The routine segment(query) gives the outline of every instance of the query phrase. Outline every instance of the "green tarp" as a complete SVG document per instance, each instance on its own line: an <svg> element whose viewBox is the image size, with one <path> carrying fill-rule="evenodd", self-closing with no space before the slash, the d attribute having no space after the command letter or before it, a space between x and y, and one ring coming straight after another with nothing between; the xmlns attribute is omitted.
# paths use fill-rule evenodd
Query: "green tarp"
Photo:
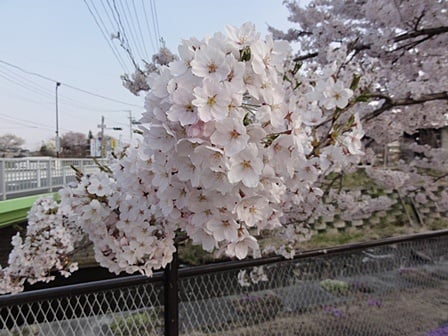
<svg viewBox="0 0 448 336"><path fill-rule="evenodd" d="M26 220L28 212L35 201L37 199L44 196L54 196L54 192L49 194L43 194L17 198L15 199L0 201L0 228L16 223L22 222Z"/></svg>

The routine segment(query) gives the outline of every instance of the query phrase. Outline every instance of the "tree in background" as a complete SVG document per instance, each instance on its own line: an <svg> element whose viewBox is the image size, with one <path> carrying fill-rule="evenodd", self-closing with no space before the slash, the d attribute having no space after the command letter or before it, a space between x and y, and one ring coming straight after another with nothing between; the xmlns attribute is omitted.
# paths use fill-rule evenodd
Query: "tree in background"
<svg viewBox="0 0 448 336"><path fill-rule="evenodd" d="M19 154L21 150L21 148L25 142L25 140L15 135L11 134L7 134L0 136L0 153L4 154L8 152L11 153L15 153Z"/></svg>
<svg viewBox="0 0 448 336"><path fill-rule="evenodd" d="M42 141L42 143L38 153L39 156L44 156L55 157L56 155L56 150L54 142L54 140L50 140L46 142Z"/></svg>
<svg viewBox="0 0 448 336"><path fill-rule="evenodd" d="M89 146L87 138L85 134L77 132L71 132L71 131L62 135L60 142L62 151L62 156L66 158L82 158L87 157L89 150Z"/></svg>
<svg viewBox="0 0 448 336"><path fill-rule="evenodd" d="M448 42L448 0L423 1L403 0L390 1L328 0L316 0L301 8L298 1L284 1L290 12L289 20L295 25L285 33L271 27L274 37L290 41L298 50L295 59L303 64L304 71L312 71L340 59L340 74L357 74L360 82L357 91L358 101L365 101L360 106L360 115L366 135L363 141L367 148L364 163L375 164L375 153L370 148L377 144L381 148L394 141L402 141L404 135L419 134L413 137L408 136L407 149L411 154L412 162L399 161L390 169L366 169L367 173L383 187L397 190L401 196L409 197L418 204L433 200L440 211L448 210L448 192L437 193L437 184L432 182L446 183L448 171L448 155L446 149L433 148L422 141L425 134L432 133L432 129L447 127L448 77L448 54L445 49ZM394 202L378 202L367 207L365 201L352 194L341 197L335 195L329 199L346 209L354 209L358 216L361 211L368 217L375 210L388 207ZM331 208L328 204L321 204L315 216L327 215Z"/></svg>

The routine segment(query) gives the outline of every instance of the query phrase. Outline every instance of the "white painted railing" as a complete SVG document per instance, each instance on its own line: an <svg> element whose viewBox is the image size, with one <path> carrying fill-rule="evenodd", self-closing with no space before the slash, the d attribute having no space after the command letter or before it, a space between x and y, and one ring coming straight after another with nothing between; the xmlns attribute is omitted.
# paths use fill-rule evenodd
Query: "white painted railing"
<svg viewBox="0 0 448 336"><path fill-rule="evenodd" d="M27 158L0 159L0 200L4 200L21 196L37 194L56 191L68 183L76 181L76 171L70 166L74 166L84 173L89 174L99 169L93 159L65 159L26 157Z"/></svg>

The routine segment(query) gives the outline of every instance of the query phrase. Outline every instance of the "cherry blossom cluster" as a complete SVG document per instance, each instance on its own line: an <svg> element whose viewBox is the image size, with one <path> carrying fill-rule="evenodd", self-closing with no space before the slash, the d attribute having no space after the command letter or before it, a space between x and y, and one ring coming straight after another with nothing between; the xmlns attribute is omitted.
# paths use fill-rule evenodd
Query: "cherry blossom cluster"
<svg viewBox="0 0 448 336"><path fill-rule="evenodd" d="M106 172L102 171L88 176L83 176L79 184L74 188L67 187L61 193L61 202L59 207L63 213L70 213L76 222L88 236L93 245L96 260L104 267L117 274L123 271L130 273L140 272L150 276L154 270L166 266L172 259L172 255L175 251L174 242L175 235L174 228L162 217L156 217L151 211L150 198L145 196L147 188L139 178L134 173L126 169L126 176L119 173L123 167L137 164L148 164L137 156L138 151L131 151L131 154L113 165L117 169L116 179L112 178L110 171Z"/></svg>
<svg viewBox="0 0 448 336"><path fill-rule="evenodd" d="M264 230L286 231L283 219L284 211L302 202L309 192L320 193L312 188L320 176L355 162L361 153L362 129L356 113L347 107L354 93L336 77L337 66L331 65L308 79L290 69L295 65L286 63L291 52L288 44L268 37L262 41L252 24L245 24L240 28L228 27L226 36L219 33L201 41L194 39L183 41L179 48L179 59L149 76L148 82L151 89L146 98L146 111L141 119L143 138L139 145L126 151L121 159L111 164L113 180L107 173L92 176L74 190L67 203L78 216L78 220L94 243L97 259L112 271L140 271L147 275L170 262L176 238L185 236L208 251L222 250L229 256L241 259L260 252L256 237Z"/></svg>
<svg viewBox="0 0 448 336"><path fill-rule="evenodd" d="M51 198L47 197L36 201L30 211L26 234L24 240L18 232L12 239L13 249L9 256L8 267L4 268L0 268L0 294L22 291L26 280L31 284L39 281L44 282L48 282L54 279L54 275L56 271L62 275L67 277L73 272L77 270L77 263L70 262L68 258L73 251L77 243L82 239L83 235L79 227L75 221L70 220L63 214L55 201Z"/></svg>
<svg viewBox="0 0 448 336"><path fill-rule="evenodd" d="M328 54L329 46L333 46L341 51L345 51L345 68L356 68L366 82L365 90L372 94L370 100L378 103L365 105L362 115L368 115L382 107L381 116L363 123L367 136L382 144L396 140L404 132L411 134L422 128L442 127L447 125L447 120L444 116L446 110L448 67L444 66L448 61L448 55L445 51L448 35L448 20L447 1L420 1L404 0L391 2L386 0L375 1L333 0L315 0L304 6L293 0L289 0L284 2L290 12L289 20L294 24L286 33L272 28L275 37L284 39L299 44L299 52L297 56L310 63L326 64L333 61L333 55Z"/></svg>
<svg viewBox="0 0 448 336"><path fill-rule="evenodd" d="M164 267L171 261L177 242L188 238L208 252L220 251L231 257L242 258L259 256L263 252L276 252L292 258L296 242L309 236L309 232L288 222L286 213L298 205L320 197L322 193L316 184L320 178L358 162L361 155L362 128L354 106L353 83L339 80L340 68L336 62L320 68L310 75L300 71L300 66L291 60L291 49L287 42L273 40L271 35L262 40L252 24L248 23L239 28L228 27L226 35L219 33L201 40L193 39L183 41L179 48L179 59L159 68L148 76L149 91L146 98L141 130L143 135L139 144L126 150L119 159L113 161L99 173L83 177L75 188L66 188L61 194L60 211L79 225L93 243L96 258L101 265L116 273L123 271L131 273L138 271L149 276L156 270ZM262 252L257 239L265 231L279 232L281 244L268 246Z"/></svg>
<svg viewBox="0 0 448 336"><path fill-rule="evenodd" d="M446 158L447 149L431 149L409 144L412 135L427 129L438 129L448 126L446 114L446 103L448 99L448 56L445 46L448 42L448 20L447 1L422 1L402 0L398 1L312 0L304 7L298 1L290 0L284 2L290 13L291 28L286 33L272 28L275 37L287 40L295 44L298 51L295 57L306 63L309 70L338 60L345 70L339 74L339 80L355 72L361 75L361 80L353 95L364 97L367 102L357 105L365 131L365 143L373 148L367 148L363 163L376 165L377 161L373 146L383 152L387 144L400 141L403 152L412 153L405 161L394 162L392 167L374 167L379 171L368 174L383 187L396 189L400 194L419 200L431 199L437 204L448 204L446 193L435 193L435 189L448 183L448 167ZM327 208L323 203L316 207L305 206L299 210L319 216L317 209L322 209L323 216ZM415 136L420 145L424 143L423 137ZM350 208L356 208L356 201ZM402 140L406 135L406 144Z"/></svg>

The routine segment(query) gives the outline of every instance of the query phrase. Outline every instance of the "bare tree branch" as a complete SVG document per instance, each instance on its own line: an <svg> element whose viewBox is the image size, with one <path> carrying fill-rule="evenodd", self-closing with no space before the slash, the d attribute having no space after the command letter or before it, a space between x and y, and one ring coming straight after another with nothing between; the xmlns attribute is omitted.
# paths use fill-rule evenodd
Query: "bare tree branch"
<svg viewBox="0 0 448 336"><path fill-rule="evenodd" d="M304 55L299 56L295 58L294 59L295 62L299 62L307 59L313 58L318 56L318 52L313 52L315 53L311 53Z"/></svg>
<svg viewBox="0 0 448 336"><path fill-rule="evenodd" d="M410 39L417 37L424 36L432 37L438 35L448 32L448 26L440 26L442 27L437 27L418 30L413 31L411 32L407 32L399 35L394 38L394 42L398 42Z"/></svg>
<svg viewBox="0 0 448 336"><path fill-rule="evenodd" d="M404 33L397 36L392 40L397 43L400 42L423 36L423 38L419 40L410 42L394 50L394 51L411 46L412 48L425 41L435 36L443 34L448 32L448 26L440 26L442 27L437 27L418 30L413 31ZM319 53L315 52L304 55L297 56L293 61L301 61L312 58L317 57ZM363 50L370 49L372 45L366 44L357 44L353 46L352 50L354 50L356 54Z"/></svg>
<svg viewBox="0 0 448 336"><path fill-rule="evenodd" d="M384 103L378 108L362 118L363 121L368 121L382 114L382 113L395 107L404 106L408 106L420 104L431 101L440 100L448 100L448 92L444 91L444 92L433 93L422 95L418 98L414 98L410 97L399 99L393 99L387 96L379 94L375 94L370 96L372 98L385 99Z"/></svg>

